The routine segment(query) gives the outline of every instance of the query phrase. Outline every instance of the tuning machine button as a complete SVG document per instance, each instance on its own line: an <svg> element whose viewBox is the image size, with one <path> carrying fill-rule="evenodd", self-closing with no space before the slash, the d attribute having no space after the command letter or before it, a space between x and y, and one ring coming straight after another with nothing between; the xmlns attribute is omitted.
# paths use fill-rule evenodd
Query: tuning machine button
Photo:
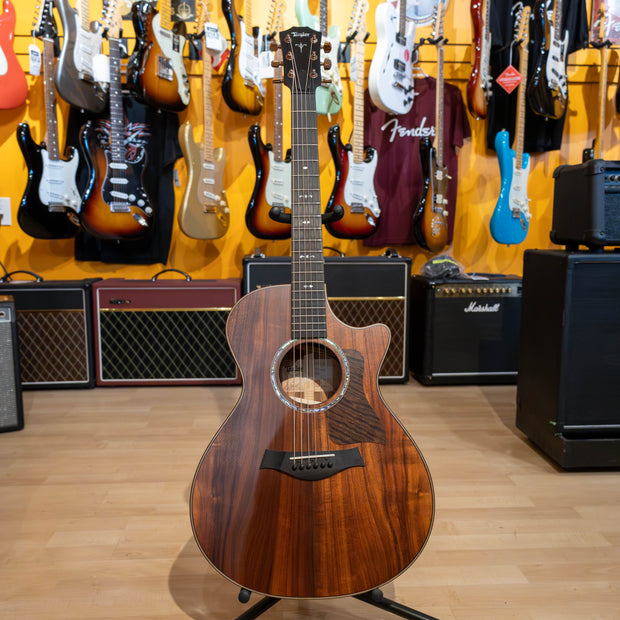
<svg viewBox="0 0 620 620"><path fill-rule="evenodd" d="M332 49L332 45L330 41L325 41L323 44L323 51L326 53L330 53Z"/></svg>
<svg viewBox="0 0 620 620"><path fill-rule="evenodd" d="M332 63L330 59L328 58L326 58L323 63L323 66L325 70L330 70L332 66Z"/></svg>
<svg viewBox="0 0 620 620"><path fill-rule="evenodd" d="M270 50L275 53L275 52L281 48L281 46L276 40L272 40L270 43Z"/></svg>

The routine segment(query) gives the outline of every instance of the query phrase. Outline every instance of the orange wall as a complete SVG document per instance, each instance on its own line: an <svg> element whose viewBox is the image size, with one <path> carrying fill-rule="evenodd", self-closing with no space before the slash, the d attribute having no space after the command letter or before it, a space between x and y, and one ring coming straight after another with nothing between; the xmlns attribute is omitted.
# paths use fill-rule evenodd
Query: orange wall
<svg viewBox="0 0 620 620"><path fill-rule="evenodd" d="M590 144L594 136L597 116L598 51L588 50L571 55L569 70L569 109L561 151L533 156L529 184L530 207L533 215L526 241L518 246L500 246L490 237L489 222L500 188L499 170L495 154L486 150L486 122L470 119L472 137L460 151L459 185L453 246L447 250L468 270L521 274L523 251L529 248L549 248L553 194L552 172L560 164L581 162L581 150ZM247 141L248 127L255 122L271 124L271 106L268 102L261 117L246 117L229 109L219 94L222 72L213 79L214 137L216 146L223 146L227 154L225 181L231 212L231 227L223 238L211 242L189 239L174 225L168 266L184 270L196 278L240 277L242 257L259 248L268 255L287 255L291 245L286 241L272 242L255 239L245 228L244 213L253 187L254 170ZM18 122L26 121L31 124L34 139L40 142L44 133L44 115L42 77L27 76L30 89L27 103L15 110L0 111L0 162L2 171L0 195L11 198L13 225L0 227L0 257L8 270L25 269L36 271L48 279L78 279L86 277L148 278L163 267L159 265L134 266L74 261L72 240L36 240L23 233L16 222L17 208L26 184L27 171L15 137ZM446 80L460 86L464 97L470 66L472 29L468 1L451 0L446 13L445 34L449 41L446 50ZM344 86L343 110L329 121L326 117L318 117L319 135L325 137L330 124L340 122L344 138L348 138L351 128L353 84L349 82L349 66L340 65ZM201 112L201 62L187 62L191 78L192 100L188 109L180 114L180 123L190 119L199 137L202 128L198 119ZM23 67L27 70L27 49L34 8L14 1L18 14L15 47ZM613 104L609 100L606 113L605 159L620 159L620 147ZM320 139L322 197L325 204L333 185L334 170L326 140ZM365 248L361 242L335 239L325 232L325 245L335 247L349 255L381 254L383 248ZM344 39L352 3L331 1L330 22L339 24ZM366 49L367 73L375 42L374 12L379 0L371 0L366 23L370 34ZM416 246L398 246L398 252L413 258L413 271L417 273L430 255ZM269 0L253 0L254 23L266 27ZM426 45L421 51L422 68L429 74L434 75L435 50ZM614 96L618 60L616 51L611 52L609 98ZM216 13L212 15L225 37L229 34L217 1L213 0ZM289 0L284 19L285 27L295 25L294 0ZM60 135L68 112L66 104L59 105ZM180 159L177 166L182 185L185 178L185 163ZM418 28L416 37L429 36L431 27ZM310 10L318 14L318 0L309 0ZM125 26L126 34L133 35L133 30L128 21ZM182 186L177 189L177 206L182 196ZM91 2L91 19L95 14L95 2Z"/></svg>

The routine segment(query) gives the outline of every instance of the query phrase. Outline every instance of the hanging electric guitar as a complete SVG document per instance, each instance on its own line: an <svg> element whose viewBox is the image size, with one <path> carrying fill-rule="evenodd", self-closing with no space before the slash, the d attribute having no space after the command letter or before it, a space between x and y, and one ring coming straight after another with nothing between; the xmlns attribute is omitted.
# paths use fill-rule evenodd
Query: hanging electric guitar
<svg viewBox="0 0 620 620"><path fill-rule="evenodd" d="M420 139L420 158L424 183L421 197L413 214L413 226L415 239L420 246L432 252L439 252L446 246L448 238L448 200L447 196L450 174L444 162L444 47L445 39L443 35L444 3L440 2L436 8L435 24L431 40L437 47L437 67L435 113L435 132L434 147L429 136Z"/></svg>
<svg viewBox="0 0 620 620"><path fill-rule="evenodd" d="M38 145L32 140L28 123L19 124L17 131L17 138L28 169L28 179L26 188L19 206L17 217L20 228L29 235L36 238L67 238L75 236L78 232L77 217L81 201L81 197L76 184L76 176L80 159L79 154L72 146L66 149L66 159L61 159L59 150L56 102L56 93L53 82L54 61L54 40L57 35L56 26L52 13L53 9L52 0L45 0L39 8L35 21L34 35L43 40L43 83L46 119L46 140Z"/></svg>
<svg viewBox="0 0 620 620"><path fill-rule="evenodd" d="M328 28L328 0L320 0L319 11L319 17L314 16L310 13L307 0L295 0L295 12L299 25L321 31L324 43L330 43L320 51L321 57L321 74L323 82L316 91L317 105L317 113L330 115L338 112L341 108L343 89L338 67L338 51L340 40L340 28L335 24ZM323 62L327 57L330 61L329 68Z"/></svg>
<svg viewBox="0 0 620 620"><path fill-rule="evenodd" d="M526 6L521 11L516 39L519 43L520 53L520 64L519 69L522 79L518 87L518 102L513 150L509 144L509 132L505 130L498 132L495 138L495 148L499 163L501 179L500 194L490 221L490 228L493 239L498 243L510 245L520 243L524 240L527 234L531 217L527 188L530 166L530 155L523 152L528 61L529 25L531 9Z"/></svg>
<svg viewBox="0 0 620 620"><path fill-rule="evenodd" d="M534 40L540 45L540 55L527 89L527 98L530 108L537 114L548 118L557 119L565 113L568 97L568 82L566 72L567 52L569 32L565 31L562 38L562 0L537 0L533 9L534 30L535 34ZM549 19L548 10L551 1L553 5L553 12Z"/></svg>
<svg viewBox="0 0 620 620"><path fill-rule="evenodd" d="M104 110L107 100L107 94L94 82L93 58L102 51L102 32L98 22L91 23L89 17L89 0L78 0L79 12L72 8L67 0L53 0L58 11L63 29L63 43L59 58L55 68L54 81L59 94L62 98L73 106L95 112L100 112Z"/></svg>
<svg viewBox="0 0 620 620"><path fill-rule="evenodd" d="M237 404L206 450L198 466L190 491L191 520L195 538L208 561L223 575L243 588L275 597L309 598L342 596L368 591L396 577L416 559L429 535L433 517L433 493L429 472L414 442L384 402L378 389L378 371L390 337L385 324L353 329L336 318L328 304L325 290L315 89L320 85L320 33L304 27L280 32L285 84L291 89L292 159L292 284L260 288L242 297L232 310L227 321L227 340L241 369L244 386Z"/></svg>
<svg viewBox="0 0 620 620"><path fill-rule="evenodd" d="M490 12L491 0L472 0L470 8L474 33L473 45L474 49L474 59L470 76L468 82L466 92L468 108L473 117L484 119L487 115L488 101L492 91L490 69L489 63L491 46L490 19Z"/></svg>
<svg viewBox="0 0 620 620"><path fill-rule="evenodd" d="M18 107L25 102L28 90L27 81L23 70L18 60L13 47L14 34L16 19L16 15L14 7L10 0L3 0L3 10L0 16L0 109L10 109Z"/></svg>
<svg viewBox="0 0 620 620"><path fill-rule="evenodd" d="M325 212L331 214L340 206L345 214L339 219L330 220L326 225L327 230L336 237L352 239L365 238L375 232L380 218L381 212L374 186L374 178L378 160L376 150L371 147L364 148L364 40L366 33L365 17L368 7L368 0L356 0L348 32L357 32L355 43L356 76L354 88L353 130L350 144L344 145L341 140L339 126L335 125L330 128L328 134L328 142L336 170L334 185Z"/></svg>
<svg viewBox="0 0 620 620"><path fill-rule="evenodd" d="M375 105L387 113L403 115L410 111L414 101L414 85L412 65L414 55L415 37L415 22L406 19L406 0L398 0L398 9L395 8L393 0L389 0L378 5L376 9L375 18L377 33L377 45L369 68L368 87L370 96Z"/></svg>
<svg viewBox="0 0 620 620"><path fill-rule="evenodd" d="M258 28L252 29L252 7L251 0L245 0L245 19L241 18L236 11L234 0L222 0L222 9L230 32L231 46L222 83L222 94L227 105L233 110L244 114L259 115L262 109L264 100L264 86L259 71L259 50L260 32Z"/></svg>
<svg viewBox="0 0 620 620"><path fill-rule="evenodd" d="M160 0L158 12L151 3L143 1L137 2L132 6L132 16L136 39L136 45L127 66L127 83L137 98L155 108L176 112L186 108L190 100L190 87L183 56L186 41L184 22L174 23L172 19L172 0Z"/></svg>
<svg viewBox="0 0 620 620"><path fill-rule="evenodd" d="M143 238L151 231L153 224L153 209L148 196L142 184L142 178L147 156L146 150L142 145L132 148L125 143L125 122L121 86L121 67L120 28L122 7L120 2L109 2L104 15L104 22L108 30L110 73L109 97L110 101L110 124L96 126L90 121L81 129L80 138L83 151L91 163L91 173L80 211L80 221L84 230L95 237L112 240L126 240Z"/></svg>
<svg viewBox="0 0 620 620"><path fill-rule="evenodd" d="M223 183L225 163L225 150L221 147L214 150L212 98L212 61L205 44L203 45L202 60L203 137L201 144L194 141L194 130L189 120L180 127L179 140L187 170L187 184L178 212L178 222L181 229L187 236L197 239L214 239L222 237L229 228L229 209ZM203 31L205 22L209 21L208 10L202 2L197 8L199 15L197 22L199 32Z"/></svg>
<svg viewBox="0 0 620 620"><path fill-rule="evenodd" d="M281 67L276 67L275 71L274 86L274 135L273 144L264 144L261 138L261 128L259 124L254 124L250 127L248 135L250 148L256 171L255 185L245 215L246 224L250 232L259 239L288 239L292 233L290 224L278 221L270 217L269 213L272 207L278 207L286 213L290 213L291 199L291 161L290 150L283 157L283 123L282 82ZM282 12L285 6L281 0L276 0L272 3L269 29L269 33L275 33L282 29ZM281 62L281 50L276 50L276 61Z"/></svg>

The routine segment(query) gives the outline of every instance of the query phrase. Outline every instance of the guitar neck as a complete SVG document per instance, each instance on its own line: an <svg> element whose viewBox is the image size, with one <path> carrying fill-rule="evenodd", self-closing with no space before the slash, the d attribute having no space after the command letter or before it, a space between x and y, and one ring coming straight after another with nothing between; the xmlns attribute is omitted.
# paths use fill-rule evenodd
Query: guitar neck
<svg viewBox="0 0 620 620"><path fill-rule="evenodd" d="M47 127L46 138L46 147L48 154L50 160L60 160L58 140L57 115L56 108L56 92L53 80L54 64L54 40L46 37L43 41L43 59L44 81L44 95L46 114L46 123Z"/></svg>
<svg viewBox="0 0 620 620"><path fill-rule="evenodd" d="M353 126L352 139L351 139L353 158L355 163L361 163L364 159L364 75L365 45L363 39L363 34L359 33L355 42L356 50L356 78L354 88L354 103Z"/></svg>
<svg viewBox="0 0 620 620"><path fill-rule="evenodd" d="M554 5L552 18L554 29L554 39L559 42L564 38L561 36L562 28L562 0L554 0Z"/></svg>
<svg viewBox="0 0 620 620"><path fill-rule="evenodd" d="M174 23L172 17L173 17L172 6L172 0L160 0L159 4L160 26L162 28L170 31L173 29Z"/></svg>
<svg viewBox="0 0 620 620"><path fill-rule="evenodd" d="M89 0L79 0L78 9L80 20L80 25L83 30L88 31L90 30L89 7Z"/></svg>
<svg viewBox="0 0 620 620"><path fill-rule="evenodd" d="M599 79L598 96L599 104L597 128L594 150L595 158L599 159L603 158L604 149L603 145L604 141L604 134L606 107L607 86L608 68L608 49L605 45L600 48L601 64Z"/></svg>
<svg viewBox="0 0 620 620"><path fill-rule="evenodd" d="M283 97L282 74L282 67L276 67L274 74L274 140L273 149L275 161L281 162L284 158L283 147ZM280 63L282 62L282 53L279 48L275 55L275 60Z"/></svg>
<svg viewBox="0 0 620 620"><path fill-rule="evenodd" d="M245 0L244 7L244 14L243 16L245 31L248 36L251 37L253 36L252 17L252 0Z"/></svg>
<svg viewBox="0 0 620 620"><path fill-rule="evenodd" d="M328 33L328 28L327 5L327 0L320 0L319 22L320 30L324 38Z"/></svg>
<svg viewBox="0 0 620 620"><path fill-rule="evenodd" d="M121 58L120 43L119 39L113 38L109 38L110 80L109 94L110 106L110 150L112 163L124 163L125 159L125 151L123 138L124 130L124 111L122 98L121 81Z"/></svg>
<svg viewBox="0 0 620 620"><path fill-rule="evenodd" d="M203 161L212 162L214 158L213 118L212 97L212 68L211 57L207 51L205 44L203 52L203 60L202 87L203 95L203 123L204 127L203 134Z"/></svg>
<svg viewBox="0 0 620 620"><path fill-rule="evenodd" d="M404 45L406 41L405 39L406 27L406 0L399 0L399 20L398 39L400 44Z"/></svg>
<svg viewBox="0 0 620 620"><path fill-rule="evenodd" d="M321 338L326 337L326 302L322 234L318 150L318 136L316 116L316 97L314 92L291 92L291 133L293 148L291 186L292 206L291 248L292 258L292 279L291 292L292 339Z"/></svg>
<svg viewBox="0 0 620 620"><path fill-rule="evenodd" d="M520 48L520 72L522 79L518 87L518 102L516 123L515 130L514 146L515 154L515 164L517 169L522 169L525 121L525 111L528 58L529 54L527 47L527 43L523 43Z"/></svg>
<svg viewBox="0 0 620 620"><path fill-rule="evenodd" d="M436 94L435 108L436 130L435 142L436 158L437 165L439 169L443 169L443 153L444 113L444 50L443 43L439 42L437 49L437 71Z"/></svg>

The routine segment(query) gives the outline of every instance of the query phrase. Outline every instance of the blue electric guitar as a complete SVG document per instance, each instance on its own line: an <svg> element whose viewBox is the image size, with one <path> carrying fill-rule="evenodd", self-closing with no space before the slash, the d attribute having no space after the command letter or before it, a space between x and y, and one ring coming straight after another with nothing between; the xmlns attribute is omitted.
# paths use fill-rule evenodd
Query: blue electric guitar
<svg viewBox="0 0 620 620"><path fill-rule="evenodd" d="M490 228L493 239L498 243L510 245L520 243L524 240L527 234L531 217L527 192L527 185L530 167L529 154L523 152L527 79L530 7L525 6L519 16L519 26L516 38L520 43L520 65L519 69L522 79L518 87L518 103L513 150L509 144L509 133L505 130L499 131L495 138L495 149L498 157L501 177L501 185L500 194L490 222Z"/></svg>

